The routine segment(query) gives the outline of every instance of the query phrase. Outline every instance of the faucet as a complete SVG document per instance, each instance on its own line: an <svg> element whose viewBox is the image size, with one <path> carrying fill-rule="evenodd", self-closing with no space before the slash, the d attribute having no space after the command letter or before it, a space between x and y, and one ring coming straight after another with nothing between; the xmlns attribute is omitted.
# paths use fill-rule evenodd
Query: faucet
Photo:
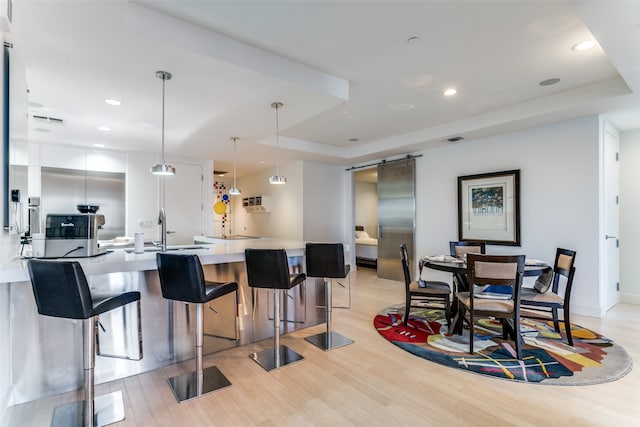
<svg viewBox="0 0 640 427"><path fill-rule="evenodd" d="M159 212L158 223L161 227L161 252L166 252L167 246L166 242L167 238L166 221L166 215L164 207L162 207Z"/></svg>

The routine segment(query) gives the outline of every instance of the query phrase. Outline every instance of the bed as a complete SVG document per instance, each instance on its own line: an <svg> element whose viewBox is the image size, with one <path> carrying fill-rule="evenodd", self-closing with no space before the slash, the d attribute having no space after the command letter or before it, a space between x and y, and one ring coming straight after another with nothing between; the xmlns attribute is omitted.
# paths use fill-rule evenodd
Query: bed
<svg viewBox="0 0 640 427"><path fill-rule="evenodd" d="M376 238L373 238L365 231L363 226L355 226L355 235L356 257L356 265L375 268L377 265L378 242Z"/></svg>

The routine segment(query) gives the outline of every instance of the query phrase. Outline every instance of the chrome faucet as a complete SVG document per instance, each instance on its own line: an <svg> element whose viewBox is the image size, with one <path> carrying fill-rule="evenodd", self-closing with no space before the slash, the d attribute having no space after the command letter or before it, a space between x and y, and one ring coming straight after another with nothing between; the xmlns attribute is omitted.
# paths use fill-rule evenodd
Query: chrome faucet
<svg viewBox="0 0 640 427"><path fill-rule="evenodd" d="M160 208L158 220L158 224L161 225L161 252L166 252L167 246L167 241L166 243L167 238L166 221L166 215L165 210L164 208Z"/></svg>

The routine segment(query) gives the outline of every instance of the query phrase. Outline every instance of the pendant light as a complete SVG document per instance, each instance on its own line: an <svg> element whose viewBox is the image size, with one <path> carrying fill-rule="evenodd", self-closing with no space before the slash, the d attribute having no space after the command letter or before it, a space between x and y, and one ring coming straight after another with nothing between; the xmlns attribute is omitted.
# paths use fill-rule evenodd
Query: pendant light
<svg viewBox="0 0 640 427"><path fill-rule="evenodd" d="M286 176L280 175L279 170L279 131L278 114L278 110L284 105L280 102L273 102L270 106L276 110L276 175L269 177L269 184L277 184L281 185L286 183Z"/></svg>
<svg viewBox="0 0 640 427"><path fill-rule="evenodd" d="M237 175L236 162L236 143L239 138L237 137L231 137L231 141L232 140L234 145L233 170L233 187L229 190L229 194L232 195L241 195L241 191L238 187L237 189L236 179Z"/></svg>
<svg viewBox="0 0 640 427"><path fill-rule="evenodd" d="M163 176L175 175L175 168L169 164L165 163L164 155L164 151L165 115L165 82L171 79L172 75L168 72L164 71L156 71L156 77L162 80L162 139L161 164L157 164L151 168L151 173L155 175L165 175Z"/></svg>

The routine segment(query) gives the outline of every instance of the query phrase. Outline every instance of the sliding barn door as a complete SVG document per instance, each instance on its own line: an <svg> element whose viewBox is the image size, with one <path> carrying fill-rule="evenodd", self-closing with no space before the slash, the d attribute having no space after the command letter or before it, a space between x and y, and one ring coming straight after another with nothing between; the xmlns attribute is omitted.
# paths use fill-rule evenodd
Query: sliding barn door
<svg viewBox="0 0 640 427"><path fill-rule="evenodd" d="M378 258L377 271L378 277L393 280L404 281L399 248L402 243L406 243L411 261L413 257L415 218L415 159L409 159L387 163L383 163L378 166Z"/></svg>

